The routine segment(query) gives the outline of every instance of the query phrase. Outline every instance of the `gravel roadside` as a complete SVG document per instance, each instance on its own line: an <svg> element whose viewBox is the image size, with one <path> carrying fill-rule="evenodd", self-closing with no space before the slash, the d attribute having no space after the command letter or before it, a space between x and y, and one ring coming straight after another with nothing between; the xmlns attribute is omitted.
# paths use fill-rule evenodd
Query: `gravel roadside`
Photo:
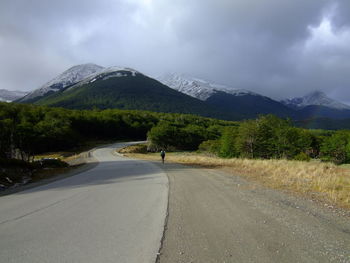
<svg viewBox="0 0 350 263"><path fill-rule="evenodd" d="M311 201L300 198L275 190L266 188L237 176L233 176L221 171L213 169L196 168L175 164L166 163L165 165L157 164L162 167L169 177L170 188L169 197L169 215L158 262L288 262L350 262L350 222L349 217L337 215L328 209L324 209Z"/></svg>

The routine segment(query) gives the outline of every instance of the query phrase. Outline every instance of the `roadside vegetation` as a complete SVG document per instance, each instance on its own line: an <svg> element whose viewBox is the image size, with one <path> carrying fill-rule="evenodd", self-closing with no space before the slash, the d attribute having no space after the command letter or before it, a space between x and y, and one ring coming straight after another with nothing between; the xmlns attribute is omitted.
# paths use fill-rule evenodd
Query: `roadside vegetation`
<svg viewBox="0 0 350 263"><path fill-rule="evenodd" d="M179 141L186 141L189 137L183 134L181 128L174 127L170 124L153 127L147 135L150 142L148 149L152 150L162 148L179 151L197 150L196 152L168 153L167 161L193 165L199 165L207 167L218 167L227 169L233 173L251 177L272 187L281 188L308 195L313 198L335 204L344 207L350 208L350 170L338 165L350 162L350 131L344 130L337 131L309 130L293 127L290 121L281 119L271 115L267 115L254 120L248 120L233 126L221 127L220 134L216 139L212 136L210 140L203 141L195 148L196 140L192 140L193 144L186 144L185 148L178 145ZM133 157L160 160L158 154L137 154L135 149L130 153ZM168 138L173 138L177 141L173 143ZM200 136L194 136L197 140Z"/></svg>
<svg viewBox="0 0 350 263"><path fill-rule="evenodd" d="M229 167L233 172L250 175L274 186L319 196L349 207L349 199L350 187L348 170L338 165L350 163L350 130L333 131L321 130L310 130L294 127L291 121L278 118L272 115L262 116L256 119L239 122L226 121L185 114L158 113L145 111L103 110L74 110L10 103L0 103L0 181L4 182L11 172L6 164L20 160L30 166L36 161L49 153L62 152L62 156L49 156L57 159L72 158L78 150L87 147L93 148L97 141L147 140L148 144L139 148L135 147L134 152L156 152L155 155L147 154L153 158L159 158L158 153L162 148L168 152L166 159L172 158L175 162L212 166ZM169 156L169 152L176 151L196 152L196 154L177 155ZM18 171L11 174L26 174ZM22 166L14 164L13 169Z"/></svg>

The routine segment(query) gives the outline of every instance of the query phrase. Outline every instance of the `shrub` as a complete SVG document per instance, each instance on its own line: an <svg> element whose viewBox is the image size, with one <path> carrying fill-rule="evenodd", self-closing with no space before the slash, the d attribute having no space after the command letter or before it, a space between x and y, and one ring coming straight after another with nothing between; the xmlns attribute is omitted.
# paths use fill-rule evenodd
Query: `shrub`
<svg viewBox="0 0 350 263"><path fill-rule="evenodd" d="M48 159L43 159L39 161L34 162L36 163L40 163L40 166L43 168L62 168L70 166L65 162L58 159L50 159L46 158Z"/></svg>
<svg viewBox="0 0 350 263"><path fill-rule="evenodd" d="M295 160L301 161L305 161L309 162L311 158L306 153L302 152L301 152L295 156L294 159Z"/></svg>
<svg viewBox="0 0 350 263"><path fill-rule="evenodd" d="M221 146L220 140L208 140L203 142L199 145L198 150L205 152L213 153L214 154L218 154Z"/></svg>
<svg viewBox="0 0 350 263"><path fill-rule="evenodd" d="M128 146L124 148L119 151L121 153L147 153L148 151L148 146L145 144L137 144L139 145L134 145Z"/></svg>
<svg viewBox="0 0 350 263"><path fill-rule="evenodd" d="M341 164L346 162L349 161L350 157L350 133L347 131L336 131L332 136L325 139L321 146L321 158L326 161L331 161L337 164Z"/></svg>

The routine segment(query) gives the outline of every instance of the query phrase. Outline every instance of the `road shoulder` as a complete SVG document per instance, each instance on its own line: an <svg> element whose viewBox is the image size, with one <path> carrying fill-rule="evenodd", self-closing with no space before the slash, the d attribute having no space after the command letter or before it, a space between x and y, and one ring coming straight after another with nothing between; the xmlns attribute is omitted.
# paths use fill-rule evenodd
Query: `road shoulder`
<svg viewBox="0 0 350 263"><path fill-rule="evenodd" d="M348 218L339 216L309 200L286 194L280 191L266 188L258 184L230 174L214 169L197 168L169 163L162 165L158 163L168 175L170 188L169 193L168 219L164 234L160 256L157 262L350 262L350 224Z"/></svg>

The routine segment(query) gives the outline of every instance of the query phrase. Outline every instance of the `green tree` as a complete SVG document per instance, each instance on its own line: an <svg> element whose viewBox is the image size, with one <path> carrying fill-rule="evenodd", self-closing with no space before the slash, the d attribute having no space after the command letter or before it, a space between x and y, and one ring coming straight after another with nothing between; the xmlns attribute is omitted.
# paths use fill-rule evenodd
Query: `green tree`
<svg viewBox="0 0 350 263"><path fill-rule="evenodd" d="M180 133L178 128L168 123L163 122L154 127L149 131L147 135L148 139L151 143L151 144L157 148L157 150L161 148L165 149L169 149L171 146L176 147L178 143L179 142L175 141L181 138L179 135Z"/></svg>
<svg viewBox="0 0 350 263"><path fill-rule="evenodd" d="M321 156L323 160L332 161L338 164L344 163L350 160L350 135L349 131L342 130L336 132L331 136L325 139L322 145L321 146Z"/></svg>
<svg viewBox="0 0 350 263"><path fill-rule="evenodd" d="M225 127L223 131L223 133L221 137L220 142L219 156L221 157L228 158L237 157L238 153L236 149L236 141L238 130L237 132L237 127Z"/></svg>
<svg viewBox="0 0 350 263"><path fill-rule="evenodd" d="M236 149L238 153L241 157L254 158L258 157L257 152L258 139L259 131L258 123L254 120L247 120L249 121L245 121L239 125L237 132L236 147Z"/></svg>

